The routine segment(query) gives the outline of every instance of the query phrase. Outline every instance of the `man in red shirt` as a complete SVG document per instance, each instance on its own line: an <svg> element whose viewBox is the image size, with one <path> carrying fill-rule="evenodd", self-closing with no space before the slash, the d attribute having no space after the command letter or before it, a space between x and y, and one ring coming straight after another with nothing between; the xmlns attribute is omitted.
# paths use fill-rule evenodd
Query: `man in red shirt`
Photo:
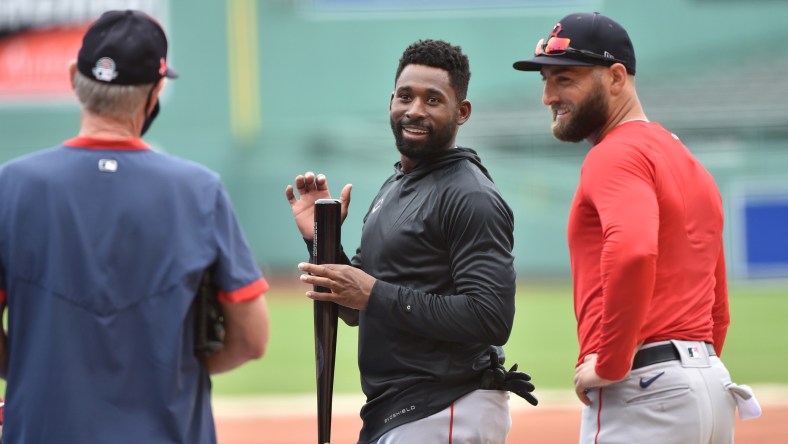
<svg viewBox="0 0 788 444"><path fill-rule="evenodd" d="M580 442L732 443L736 394L753 400L750 390L734 385L720 357L730 320L723 248L723 208L720 193L711 175L673 133L646 118L635 89L635 56L631 40L620 24L598 13L574 13L562 19L538 45L533 58L513 63L516 70L541 72L544 82L543 103L553 111L552 131L557 139L573 142L588 141L593 145L584 162L567 224L580 352L575 373L576 394L584 404Z"/></svg>

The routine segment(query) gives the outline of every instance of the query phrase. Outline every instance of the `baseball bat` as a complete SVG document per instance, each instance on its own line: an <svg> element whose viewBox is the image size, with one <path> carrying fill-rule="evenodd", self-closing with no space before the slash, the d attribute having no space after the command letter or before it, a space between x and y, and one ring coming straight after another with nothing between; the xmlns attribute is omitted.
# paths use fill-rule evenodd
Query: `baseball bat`
<svg viewBox="0 0 788 444"><path fill-rule="evenodd" d="M338 307L335 303L327 301L314 301L314 323L318 416L318 444L330 443L333 388L335 361L338 317ZM339 200L333 199L320 199L315 202L314 213L314 239L312 255L312 263L317 264L327 264L338 263L340 258L341 237L341 206ZM327 288L315 285L314 290L318 292L331 292Z"/></svg>

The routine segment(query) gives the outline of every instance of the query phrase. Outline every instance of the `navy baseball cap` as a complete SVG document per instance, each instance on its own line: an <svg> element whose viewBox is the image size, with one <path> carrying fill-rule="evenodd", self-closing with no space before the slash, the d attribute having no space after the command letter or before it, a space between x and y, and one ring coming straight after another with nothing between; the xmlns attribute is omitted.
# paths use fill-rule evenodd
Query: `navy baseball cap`
<svg viewBox="0 0 788 444"><path fill-rule="evenodd" d="M592 13L573 13L563 18L554 26L547 39L541 39L537 44L533 58L516 62L512 65L516 70L527 71L539 71L544 65L578 66L610 66L615 63L620 63L624 65L628 73L634 75L636 66L635 55L633 45L626 31L620 24L597 12Z"/></svg>
<svg viewBox="0 0 788 444"><path fill-rule="evenodd" d="M92 79L112 84L125 85L133 85L153 83L164 77L177 78L177 73L166 63L168 44L163 28L152 18L140 10L106 11L90 26L83 38L83 42L78 54L77 67L80 73Z"/></svg>

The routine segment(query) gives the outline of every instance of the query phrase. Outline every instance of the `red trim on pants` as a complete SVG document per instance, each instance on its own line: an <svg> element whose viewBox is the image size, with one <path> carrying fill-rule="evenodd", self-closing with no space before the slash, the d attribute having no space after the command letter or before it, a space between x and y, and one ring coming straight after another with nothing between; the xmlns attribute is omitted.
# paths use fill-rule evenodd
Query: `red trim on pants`
<svg viewBox="0 0 788 444"><path fill-rule="evenodd" d="M595 435L594 444L598 444L598 439L601 429L601 418L602 404L602 400L603 388L599 388L598 400L599 406L598 405L597 424L597 431Z"/></svg>
<svg viewBox="0 0 788 444"><path fill-rule="evenodd" d="M454 413L454 403L452 403L450 407L450 422L449 433L448 438L449 436L448 444L452 444L453 421Z"/></svg>

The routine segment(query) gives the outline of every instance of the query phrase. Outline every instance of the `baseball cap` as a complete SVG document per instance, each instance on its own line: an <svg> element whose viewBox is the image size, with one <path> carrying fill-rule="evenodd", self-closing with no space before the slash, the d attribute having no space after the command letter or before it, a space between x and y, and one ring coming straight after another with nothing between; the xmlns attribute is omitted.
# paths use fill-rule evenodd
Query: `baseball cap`
<svg viewBox="0 0 788 444"><path fill-rule="evenodd" d="M636 66L634 48L626 30L617 22L597 12L592 13L573 13L563 18L554 26L547 39L541 39L537 44L533 58L516 62L512 65L516 70L527 71L538 71L545 65L580 66L610 66L614 63L620 63L624 65L628 73L634 75Z"/></svg>
<svg viewBox="0 0 788 444"><path fill-rule="evenodd" d="M131 85L154 83L163 77L178 78L177 73L167 65L166 60L168 45L163 29L154 19L140 11L130 10L120 11L106 11L92 24L83 37L83 42L78 54L77 67L80 73L92 79L112 84Z"/></svg>

